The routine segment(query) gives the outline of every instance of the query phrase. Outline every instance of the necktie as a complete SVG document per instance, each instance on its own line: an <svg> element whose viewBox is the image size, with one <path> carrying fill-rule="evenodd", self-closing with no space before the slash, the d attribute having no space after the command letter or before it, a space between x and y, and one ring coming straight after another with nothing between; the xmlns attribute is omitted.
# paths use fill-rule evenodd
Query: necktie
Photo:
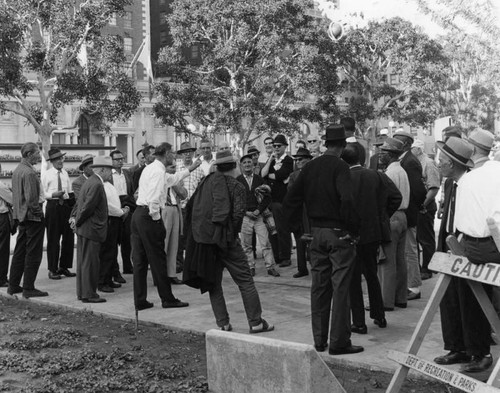
<svg viewBox="0 0 500 393"><path fill-rule="evenodd" d="M448 228L447 232L450 234L454 233L454 219L455 209L456 197L457 183L454 182L453 184L451 193L450 198L450 202L448 220Z"/></svg>
<svg viewBox="0 0 500 393"><path fill-rule="evenodd" d="M58 191L62 191L63 190L62 188L61 171L59 170L57 171L58 181ZM59 205L63 205L64 201L64 198L62 194L59 198Z"/></svg>
<svg viewBox="0 0 500 393"><path fill-rule="evenodd" d="M168 188L167 191L167 206L172 206L172 202L171 191L170 193L171 189L172 188Z"/></svg>

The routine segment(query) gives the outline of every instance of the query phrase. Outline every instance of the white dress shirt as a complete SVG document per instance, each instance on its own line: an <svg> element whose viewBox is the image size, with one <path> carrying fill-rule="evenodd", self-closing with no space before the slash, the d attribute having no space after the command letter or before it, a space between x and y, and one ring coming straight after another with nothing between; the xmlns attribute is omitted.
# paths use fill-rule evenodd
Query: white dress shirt
<svg viewBox="0 0 500 393"><path fill-rule="evenodd" d="M205 176L209 176L208 175L212 166L215 161L215 159L212 155L212 159L209 161L207 161L203 158L202 162L200 166L200 167L203 171Z"/></svg>
<svg viewBox="0 0 500 393"><path fill-rule="evenodd" d="M120 174L116 169L112 169L113 179L113 184L115 187L118 193L118 195L127 195L127 187L125 175L124 176L123 169Z"/></svg>
<svg viewBox="0 0 500 393"><path fill-rule="evenodd" d="M159 220L161 217L160 209L165 208L166 198L166 189L165 184L166 176L166 167L157 159L145 167L141 175L139 182L137 204L139 206L145 206L149 208L149 213L153 220Z"/></svg>
<svg viewBox="0 0 500 393"><path fill-rule="evenodd" d="M106 195L108 207L108 215L111 217L120 217L124 214L121 205L119 196L117 191L114 185L107 181L103 183Z"/></svg>
<svg viewBox="0 0 500 393"><path fill-rule="evenodd" d="M487 161L484 165L465 174L461 178L458 182L455 215L454 222L457 230L465 234L473 237L482 238L490 236L490 232L486 220L487 218L491 217L496 220L497 227L500 223L500 161Z"/></svg>
<svg viewBox="0 0 500 393"><path fill-rule="evenodd" d="M401 166L400 161L395 161L387 166L386 174L393 182L396 186L400 192L402 196L402 201L398 209L399 210L404 210L408 208L410 196L410 186L408 177L405 171Z"/></svg>
<svg viewBox="0 0 500 393"><path fill-rule="evenodd" d="M45 199L49 200L52 199L59 199L57 198L53 198L52 193L59 191L58 186L58 170L52 167L46 171L42 173L41 180L42 188ZM72 192L72 188L68 173L64 168L62 168L60 178L61 176L61 181L62 189L64 192L63 199L69 199L68 193Z"/></svg>

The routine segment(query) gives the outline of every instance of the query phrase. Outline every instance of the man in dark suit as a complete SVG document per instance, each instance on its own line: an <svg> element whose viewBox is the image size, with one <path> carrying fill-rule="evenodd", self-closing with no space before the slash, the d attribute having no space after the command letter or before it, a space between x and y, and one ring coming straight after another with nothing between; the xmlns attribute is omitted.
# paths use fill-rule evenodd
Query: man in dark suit
<svg viewBox="0 0 500 393"><path fill-rule="evenodd" d="M72 187L76 201L80 193L82 187L85 182L93 173L93 169L91 166L94 156L89 154L88 154L83 157L81 164L79 165L79 169L83 173L72 182Z"/></svg>
<svg viewBox="0 0 500 393"><path fill-rule="evenodd" d="M131 176L133 180L133 176L134 172L141 168L145 166L145 159L142 148L136 152L137 163L131 167L125 170L131 175Z"/></svg>
<svg viewBox="0 0 500 393"><path fill-rule="evenodd" d="M261 174L271 187L272 195L272 211L276 224L278 235L278 255L274 255L275 259L281 267L291 266L291 233L285 218L282 204L287 191L287 185L290 175L293 171L293 159L285 153L288 143L284 135L278 134L273 141L274 151L262 169Z"/></svg>
<svg viewBox="0 0 500 393"><path fill-rule="evenodd" d="M475 336L476 330L464 322L462 310L466 310L467 313L472 313L474 308L481 309L466 282L467 281L453 276L441 302L440 307L442 331L445 350L450 352L433 360L437 363L445 365L470 362L471 357L466 351L470 349L465 345L475 343L485 338ZM437 251L448 252L446 241L447 236L455 233L455 206L457 183L473 164L470 158L473 153L473 148L468 142L456 137L449 137L445 143L437 141L437 146L440 151L438 166L442 176L447 178L444 187L444 194L443 213L438 238ZM466 293L470 296L462 296Z"/></svg>
<svg viewBox="0 0 500 393"><path fill-rule="evenodd" d="M265 264L268 274L275 277L281 276L276 270L276 264L273 256L270 242L268 236L268 232L264 221L263 212L267 209L271 202L271 197L264 197L261 202L258 201L255 192L256 189L264 184L263 179L258 175L254 173L254 164L252 158L252 152L250 149L247 154L241 157L240 162L242 173L236 179L244 185L246 193L246 211L243 219L241 233L243 249L247 257L251 272L253 277L255 274L255 261L252 248L252 240L253 232L255 231L262 249Z"/></svg>
<svg viewBox="0 0 500 393"><path fill-rule="evenodd" d="M394 138L401 141L404 145L403 150L404 152L401 157L400 164L407 174L410 185L410 198L408 207L406 211L407 222L406 243L405 256L407 265L408 281L408 295L407 300L413 300L421 298L420 288L422 284L418 256L417 231L417 226L418 216L426 197L427 191L422 176L422 167L418 159L411 151L411 147L414 141L413 135L400 129L394 134Z"/></svg>
<svg viewBox="0 0 500 393"><path fill-rule="evenodd" d="M311 245L311 272L312 276L311 297L311 312L314 343L317 351L324 351L328 346L327 342L329 337L329 353L333 355L358 353L364 350L362 346L353 346L350 339L351 334L350 323L349 287L354 267L355 251L355 240L359 232L359 219L355 210L349 166L339 157L346 145L345 131L343 125L329 125L323 138L327 150L323 155L312 160L303 169L285 198L283 205L286 216L293 228L295 221L302 219L301 211L304 203L310 220L313 239Z"/></svg>
<svg viewBox="0 0 500 393"><path fill-rule="evenodd" d="M402 196L395 186L384 191L385 185L381 178L385 174L380 174L373 170L364 168L360 164L359 148L352 143L348 143L341 157L350 167L356 209L361 220L359 241L356 247L356 253L355 266L350 288L351 309L353 322L350 331L361 334L367 334L367 327L365 323L365 316L361 283L361 273L365 276L368 289L370 308L370 316L379 327L384 329L387 325L381 289L377 274L377 252L382 240L382 225L381 218L387 213L389 217L397 210L401 202ZM387 192L387 197L384 201L378 197Z"/></svg>
<svg viewBox="0 0 500 393"><path fill-rule="evenodd" d="M75 225L77 237L77 295L78 299L85 303L99 303L107 301L96 294L99 276L99 256L101 245L105 240L107 235L108 209L106 196L103 183L112 179L112 162L110 157L105 157L99 156L94 158L94 162L92 166L94 173L83 185L78 200L75 221Z"/></svg>

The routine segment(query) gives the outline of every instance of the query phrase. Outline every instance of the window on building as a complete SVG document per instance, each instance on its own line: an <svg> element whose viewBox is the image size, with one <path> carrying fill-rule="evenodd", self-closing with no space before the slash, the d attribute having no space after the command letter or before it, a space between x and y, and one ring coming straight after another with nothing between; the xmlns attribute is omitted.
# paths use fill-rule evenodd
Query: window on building
<svg viewBox="0 0 500 393"><path fill-rule="evenodd" d="M165 12L160 12L160 24L166 24L167 22L167 13Z"/></svg>
<svg viewBox="0 0 500 393"><path fill-rule="evenodd" d="M66 144L65 138L65 134L57 133L53 133L52 136L52 144L55 145L61 145Z"/></svg>
<svg viewBox="0 0 500 393"><path fill-rule="evenodd" d="M200 50L200 49L199 45L192 45L191 47L191 51L190 56L191 54L191 60L196 61L201 59Z"/></svg>
<svg viewBox="0 0 500 393"><path fill-rule="evenodd" d="M125 12L123 19L124 23L124 28L132 28L132 12Z"/></svg>
<svg viewBox="0 0 500 393"><path fill-rule="evenodd" d="M349 97L344 97L344 102L348 104L349 102Z"/></svg>
<svg viewBox="0 0 500 393"><path fill-rule="evenodd" d="M116 21L116 13L113 13L110 18L109 24L113 26L116 26L117 22Z"/></svg>
<svg viewBox="0 0 500 393"><path fill-rule="evenodd" d="M160 46L166 46L168 43L168 35L167 31L161 31L160 34Z"/></svg>
<svg viewBox="0 0 500 393"><path fill-rule="evenodd" d="M131 54L132 52L132 38L128 37L124 37L124 52L127 54Z"/></svg>
<svg viewBox="0 0 500 393"><path fill-rule="evenodd" d="M399 83L399 79L397 74L391 74L390 76L389 83L392 85L397 85Z"/></svg>

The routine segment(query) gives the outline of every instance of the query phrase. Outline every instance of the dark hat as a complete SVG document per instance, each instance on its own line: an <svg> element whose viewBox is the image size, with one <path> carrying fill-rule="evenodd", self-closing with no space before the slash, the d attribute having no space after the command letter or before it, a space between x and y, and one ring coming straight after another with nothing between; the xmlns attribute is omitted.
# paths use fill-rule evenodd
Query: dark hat
<svg viewBox="0 0 500 393"><path fill-rule="evenodd" d="M478 129L473 131L469 134L468 141L475 146L486 151L490 151L493 145L494 141L494 137L492 133L488 131L482 129Z"/></svg>
<svg viewBox="0 0 500 393"><path fill-rule="evenodd" d="M187 142L182 142L179 149L177 151L178 154L189 152L193 152L197 150L197 149L192 147L189 141L185 141Z"/></svg>
<svg viewBox="0 0 500 393"><path fill-rule="evenodd" d="M346 135L344 126L340 124L331 124L326 127L325 133L326 134L321 137L322 140L329 141L344 140L346 139Z"/></svg>
<svg viewBox="0 0 500 393"><path fill-rule="evenodd" d="M236 162L236 161L233 155L230 150L225 150L221 151L216 152L216 159L214 163L214 165L218 165L220 164Z"/></svg>
<svg viewBox="0 0 500 393"><path fill-rule="evenodd" d="M452 160L470 168L474 167L474 163L470 158L474 151L471 145L466 141L460 138L455 137L451 137L445 142L440 141L436 142L437 147L447 156L452 159Z"/></svg>
<svg viewBox="0 0 500 393"><path fill-rule="evenodd" d="M462 138L463 131L461 127L457 125L452 125L454 126L449 126L443 129L442 131L442 135L443 139L446 139L450 137L455 137Z"/></svg>
<svg viewBox="0 0 500 393"><path fill-rule="evenodd" d="M93 159L93 163L91 166L92 168L103 167L110 168L114 168L112 164L112 160L111 157L107 156L98 156Z"/></svg>
<svg viewBox="0 0 500 393"><path fill-rule="evenodd" d="M248 145L247 153L240 158L240 162L245 158L253 158L251 157L255 154L260 154L260 152L255 145L250 145L249 147Z"/></svg>
<svg viewBox="0 0 500 393"><path fill-rule="evenodd" d="M404 151L404 145L401 141L394 138L392 138L388 137L384 142L380 148L381 150L386 151L402 154Z"/></svg>
<svg viewBox="0 0 500 393"><path fill-rule="evenodd" d="M79 170L82 171L83 171L83 168L90 163L92 163L94 158L94 156L90 154L86 154L83 158L81 163L79 166Z"/></svg>
<svg viewBox="0 0 500 393"><path fill-rule="evenodd" d="M285 136L281 134L279 134L274 138L273 143L274 144L279 144L288 146L288 143Z"/></svg>
<svg viewBox="0 0 500 393"><path fill-rule="evenodd" d="M412 142L413 144L414 139L413 135L411 133L407 132L402 129L398 129L393 135L393 137L401 136L404 137L409 138Z"/></svg>
<svg viewBox="0 0 500 393"><path fill-rule="evenodd" d="M296 153L291 157L296 158L303 157L310 158L312 159L313 157L308 149L304 148L299 148Z"/></svg>
<svg viewBox="0 0 500 393"><path fill-rule="evenodd" d="M55 148L48 150L48 156L47 160L50 161L57 159L66 155L66 153L62 153L60 149L56 148Z"/></svg>

